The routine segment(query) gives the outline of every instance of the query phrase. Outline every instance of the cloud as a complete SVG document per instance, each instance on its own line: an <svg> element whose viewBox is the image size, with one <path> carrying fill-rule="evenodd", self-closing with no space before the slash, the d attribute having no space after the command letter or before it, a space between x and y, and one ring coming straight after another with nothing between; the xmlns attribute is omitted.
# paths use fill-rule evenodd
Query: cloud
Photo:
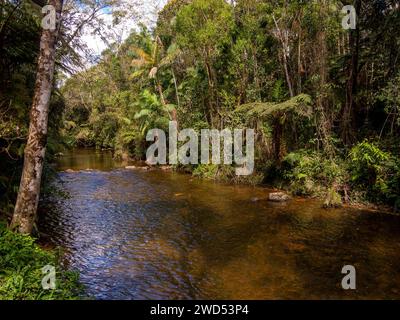
<svg viewBox="0 0 400 320"><path fill-rule="evenodd" d="M166 4L168 0L150 0L146 1L126 0L122 0L117 8L111 8L103 9L100 16L103 24L102 28L103 32L99 34L98 30L92 27L86 27L82 36L82 40L89 50L92 57L85 57L86 62L85 65L89 66L93 65L96 58L100 57L102 52L111 44L116 42L119 43L123 42L129 35L133 29L138 29L139 24L143 23L151 28L153 27L156 21L158 11ZM123 10L127 11L127 15L121 19L117 25L114 22L113 9L114 11Z"/></svg>

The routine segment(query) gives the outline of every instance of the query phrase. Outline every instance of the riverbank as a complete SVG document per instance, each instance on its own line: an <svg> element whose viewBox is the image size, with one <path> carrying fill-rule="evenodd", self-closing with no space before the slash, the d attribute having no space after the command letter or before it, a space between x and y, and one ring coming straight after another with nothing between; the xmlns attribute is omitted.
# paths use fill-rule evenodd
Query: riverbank
<svg viewBox="0 0 400 320"><path fill-rule="evenodd" d="M265 181L265 177L260 172L248 177L237 177L234 173L234 168L232 167L209 165L201 165L196 167L190 166L171 166L167 165L157 166L148 166L144 161L138 162L133 159L129 159L128 163L131 165L125 165L125 169L146 171L154 169L165 171L172 171L189 175L195 178L222 183L234 185L240 184L267 188L275 192L285 193L293 197L306 200L311 199L317 200L321 202L321 207L328 209L332 209L341 207L357 209L372 212L377 212L389 214L399 214L397 209L385 204L370 202L358 196L352 199L346 194L347 200L346 202L343 196L336 193L332 196L332 191L321 185L313 186L318 192L314 193L311 191L307 194L297 194L295 189L293 193L293 184L283 179L278 179L276 183L269 183Z"/></svg>
<svg viewBox="0 0 400 320"><path fill-rule="evenodd" d="M71 152L67 151L66 157L61 157L61 170L71 172L75 170L98 169L126 168L132 170L148 171L154 169L159 169L163 171L171 171L189 175L199 179L235 185L246 185L264 187L280 192L284 192L292 196L307 199L315 199L321 202L321 206L327 209L332 208L344 207L396 214L396 201L392 199L393 206L380 202L370 201L368 195L375 192L376 199L379 199L379 191L373 186L366 187L363 183L359 185L351 179L353 173L349 159L345 160L338 158L332 160L326 159L323 155L310 153L289 154L284 158L279 167L270 162L261 165L258 160L255 172L249 176L236 176L234 166L218 165L173 165L150 166L144 161L139 161L125 153L122 157L112 149L79 148L71 150L80 150L78 155L71 156ZM368 166L357 171L369 171ZM380 171L379 167L374 169ZM382 179L383 173L380 174Z"/></svg>
<svg viewBox="0 0 400 320"><path fill-rule="evenodd" d="M59 262L59 255L56 250L47 250L38 245L35 239L31 237L14 233L7 230L5 222L0 222L0 300L64 300L79 299L83 287L78 283L78 274L74 272L66 271L61 268ZM44 289L41 282L48 273L43 273L41 269L47 266L52 266L56 268L55 281L55 290Z"/></svg>

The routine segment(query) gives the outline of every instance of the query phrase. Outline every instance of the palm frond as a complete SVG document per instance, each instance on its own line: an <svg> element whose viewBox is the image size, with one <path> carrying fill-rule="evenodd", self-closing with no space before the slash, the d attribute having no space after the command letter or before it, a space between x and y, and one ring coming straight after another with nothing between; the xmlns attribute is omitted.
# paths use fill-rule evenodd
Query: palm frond
<svg viewBox="0 0 400 320"><path fill-rule="evenodd" d="M141 69L142 70L138 70L133 73L129 76L130 80L132 80L138 78L139 78L144 74L145 70Z"/></svg>
<svg viewBox="0 0 400 320"><path fill-rule="evenodd" d="M173 44L168 48L167 53L163 59L162 58L159 64L160 67L171 65L181 54L182 53L180 49L178 48L176 44Z"/></svg>
<svg viewBox="0 0 400 320"><path fill-rule="evenodd" d="M131 65L135 67L140 67L144 65L151 64L153 63L153 60L151 56L142 49L137 47L134 47L130 49L133 51L137 58L132 60Z"/></svg>
<svg viewBox="0 0 400 320"><path fill-rule="evenodd" d="M143 109L141 110L137 113L135 114L134 118L137 119L138 119L142 118L151 114L151 110L147 109Z"/></svg>
<svg viewBox="0 0 400 320"><path fill-rule="evenodd" d="M164 106L164 108L167 112L171 112L175 110L176 109L176 105L172 104L168 104Z"/></svg>
<svg viewBox="0 0 400 320"><path fill-rule="evenodd" d="M262 103L251 103L242 105L237 108L235 112L240 113L245 113L246 118L254 118L256 117L265 119L272 116L294 113L301 116L306 117L310 117L312 113L311 102L311 96L304 94L299 95L281 103L274 103L270 102Z"/></svg>

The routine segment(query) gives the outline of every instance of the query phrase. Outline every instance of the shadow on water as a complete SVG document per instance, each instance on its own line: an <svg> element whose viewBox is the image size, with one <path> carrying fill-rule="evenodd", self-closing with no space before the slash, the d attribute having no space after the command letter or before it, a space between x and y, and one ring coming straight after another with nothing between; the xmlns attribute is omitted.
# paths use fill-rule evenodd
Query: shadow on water
<svg viewBox="0 0 400 320"><path fill-rule="evenodd" d="M42 230L49 235L54 243L65 248L64 262L67 266L80 272L82 281L86 286L88 295L101 299L327 299L400 298L400 217L348 209L334 210L322 210L318 202L295 199L286 204L273 204L266 201L251 201L256 197L261 199L267 197L268 189L218 184L192 179L188 176L158 171L147 172L123 169L113 161L111 153L77 150L59 160L60 173L54 183L55 187L63 190L69 196L51 195L41 203L42 218L40 222ZM355 265L357 272L357 290L344 291L341 287L341 268L347 264ZM77 172L65 172L65 169L82 170Z"/></svg>

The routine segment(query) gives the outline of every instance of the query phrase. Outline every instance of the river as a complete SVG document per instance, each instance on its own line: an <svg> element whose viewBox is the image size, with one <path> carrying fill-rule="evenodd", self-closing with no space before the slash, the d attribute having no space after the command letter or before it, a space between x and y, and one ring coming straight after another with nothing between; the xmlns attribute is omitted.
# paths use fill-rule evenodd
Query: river
<svg viewBox="0 0 400 320"><path fill-rule="evenodd" d="M321 203L313 200L294 199L284 204L271 203L265 200L255 201L255 198L265 199L270 191L264 188L221 184L196 179L191 176L158 170L147 171L124 169L123 164L113 161L111 152L82 149L66 153L58 162L58 173L53 182L54 192L42 199L40 207L40 227L53 244L63 248L63 264L70 269L78 271L87 295L96 299L367 299L400 299L400 216L346 208L330 210L321 209ZM342 267L349 264L356 268L356 290L342 290Z"/></svg>

